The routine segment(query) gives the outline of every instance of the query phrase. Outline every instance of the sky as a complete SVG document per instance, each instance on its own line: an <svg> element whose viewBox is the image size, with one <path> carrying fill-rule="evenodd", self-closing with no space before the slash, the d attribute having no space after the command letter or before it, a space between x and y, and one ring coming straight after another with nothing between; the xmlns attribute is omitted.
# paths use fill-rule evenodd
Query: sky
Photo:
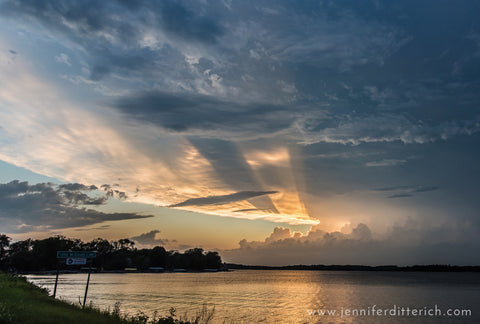
<svg viewBox="0 0 480 324"><path fill-rule="evenodd" d="M1 0L0 7L0 229L15 240L62 235L88 240L98 237L110 239L131 238L140 246L164 245L167 249L182 250L196 246L218 251L226 262L272 265L305 264L480 264L480 206L478 185L480 181L480 3L476 1L347 0L337 1L213 1L139 1L107 0L103 1Z"/></svg>

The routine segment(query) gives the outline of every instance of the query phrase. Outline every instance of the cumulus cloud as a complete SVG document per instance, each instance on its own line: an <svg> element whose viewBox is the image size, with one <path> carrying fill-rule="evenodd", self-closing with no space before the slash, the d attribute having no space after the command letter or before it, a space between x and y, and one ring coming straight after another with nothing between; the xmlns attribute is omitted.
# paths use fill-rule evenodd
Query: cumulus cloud
<svg viewBox="0 0 480 324"><path fill-rule="evenodd" d="M5 232L26 232L34 230L47 230L74 227L80 227L109 221L146 218L153 216L131 213L107 213L87 208L87 206L104 204L109 196L91 192L98 187L74 183L57 185L50 183L42 183L31 185L27 182L20 182L16 180L5 184L0 184L0 204L3 208L0 212L0 222Z"/></svg>
<svg viewBox="0 0 480 324"><path fill-rule="evenodd" d="M377 265L394 264L401 265L445 263L464 264L467 259L470 265L480 263L480 258L470 256L464 247L474 248L480 246L480 240L474 238L477 230L471 230L467 224L448 224L436 225L429 228L419 227L417 223L411 221L401 226L394 226L386 233L381 235L372 233L369 227L365 224L360 223L352 229L350 233L338 232L327 232L314 228L305 235L297 232L291 232L289 228L276 227L270 235L263 241L248 241L244 239L239 242L239 248L221 251L221 256L228 262L256 265L274 265L278 266L300 264L358 264ZM463 239L458 238L465 235Z"/></svg>

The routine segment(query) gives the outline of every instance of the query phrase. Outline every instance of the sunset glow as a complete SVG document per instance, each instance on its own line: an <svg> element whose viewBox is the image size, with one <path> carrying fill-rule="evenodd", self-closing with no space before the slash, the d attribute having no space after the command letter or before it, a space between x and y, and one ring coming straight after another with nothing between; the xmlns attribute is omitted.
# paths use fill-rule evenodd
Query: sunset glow
<svg viewBox="0 0 480 324"><path fill-rule="evenodd" d="M476 12L467 5L438 4L438 8L400 3L396 6L374 2L362 5L331 2L259 1L257 6L239 1L171 1L147 2L101 1L93 10L80 2L30 1L0 0L0 229L15 240L59 234L82 238L104 237L108 239L147 237L139 246L165 245L167 249L184 250L195 245L219 250L225 260L271 264L351 262L364 255L368 264L385 264L395 252L399 257L398 263L421 262L425 258L434 262L471 264L480 260L464 252L480 248L478 184L480 179L480 78L480 29ZM357 254L350 253L351 245L358 249Z"/></svg>

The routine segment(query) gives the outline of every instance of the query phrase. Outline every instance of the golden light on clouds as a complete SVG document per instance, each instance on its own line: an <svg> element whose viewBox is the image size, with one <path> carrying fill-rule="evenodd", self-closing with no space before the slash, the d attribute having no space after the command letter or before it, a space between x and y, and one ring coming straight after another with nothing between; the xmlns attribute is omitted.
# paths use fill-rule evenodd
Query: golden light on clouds
<svg viewBox="0 0 480 324"><path fill-rule="evenodd" d="M290 156L287 148L283 147L279 147L271 150L262 151L256 150L251 151L246 153L245 158L249 165L254 169L269 165L272 166L288 166L290 162Z"/></svg>
<svg viewBox="0 0 480 324"><path fill-rule="evenodd" d="M226 177L219 177L213 165L185 137L155 127L124 120L112 111L104 109L102 114L80 107L66 99L51 85L24 68L19 68L19 58L15 63L1 53L0 58L0 73L11 76L10 80L0 80L0 96L3 144L0 150L0 159L36 172L66 181L98 185L108 184L126 193L128 201L164 206L176 204L189 199L230 195L238 192ZM200 206L192 205L182 209L220 216L250 219L258 219L295 224L317 224L317 220L308 216L296 190L296 180L291 169L288 148L274 145L266 148L243 152L245 160L252 170L257 184L251 189L275 192L235 201ZM231 175L235 178L235 166L231 166Z"/></svg>

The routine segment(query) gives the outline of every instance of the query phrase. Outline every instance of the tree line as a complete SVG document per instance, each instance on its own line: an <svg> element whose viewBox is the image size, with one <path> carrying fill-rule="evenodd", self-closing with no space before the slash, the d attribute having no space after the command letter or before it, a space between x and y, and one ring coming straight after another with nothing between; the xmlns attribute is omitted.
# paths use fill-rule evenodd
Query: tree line
<svg viewBox="0 0 480 324"><path fill-rule="evenodd" d="M74 269L75 267L67 266L56 257L56 251L97 251L96 257L91 261L91 265L101 271L123 270L129 267L134 267L140 270L147 270L151 267L161 267L168 270L183 269L199 271L205 269L221 269L222 261L217 252L207 252L200 248L189 249L182 253L174 250L167 251L164 247L159 246L149 249L143 248L138 250L135 246L135 242L129 239L121 239L117 241L109 241L100 237L89 242L84 242L79 239L73 239L60 235L38 240L27 239L22 241L13 242L6 234L0 234L0 268L5 271L14 271L21 272L53 270L57 268L64 269Z"/></svg>

